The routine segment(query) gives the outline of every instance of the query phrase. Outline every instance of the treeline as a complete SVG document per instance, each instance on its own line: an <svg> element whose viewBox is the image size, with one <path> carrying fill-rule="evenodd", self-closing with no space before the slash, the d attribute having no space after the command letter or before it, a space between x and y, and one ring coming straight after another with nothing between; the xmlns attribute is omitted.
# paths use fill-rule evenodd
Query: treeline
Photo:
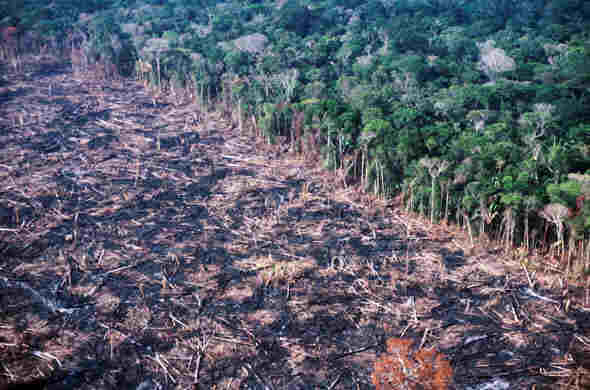
<svg viewBox="0 0 590 390"><path fill-rule="evenodd" d="M74 67L85 73L97 62L111 65L100 69L126 76L136 75L155 88L183 92L207 108L218 104L241 124L249 122L271 142L288 140L293 151L306 152L327 168L346 171L348 183L387 197L401 193L407 209L428 216L432 221L451 220L466 226L472 236L485 235L501 240L506 247L543 248L578 260L578 271L589 272L590 244L590 1L575 0L477 1L455 0L278 0L213 2L208 0L76 2L54 0L44 8L37 2L0 2L2 26L19 25L23 48L26 29L44 31L45 36L58 37L71 52Z"/></svg>

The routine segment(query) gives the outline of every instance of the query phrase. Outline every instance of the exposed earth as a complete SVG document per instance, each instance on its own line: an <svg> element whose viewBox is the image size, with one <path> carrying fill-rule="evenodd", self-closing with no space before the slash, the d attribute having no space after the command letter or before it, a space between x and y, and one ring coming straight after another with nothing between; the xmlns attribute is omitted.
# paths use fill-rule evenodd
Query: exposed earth
<svg viewBox="0 0 590 390"><path fill-rule="evenodd" d="M436 350L452 367L451 389L547 388L588 386L589 306L583 287L565 283L561 269L542 265L542 258L506 254L491 242L471 242L462 230L405 213L402 205L368 196L322 169L319 164L254 136L248 127L242 130L218 112L200 112L197 104L168 92L157 95L135 80L107 80L72 73L70 66L48 58L37 58L17 70L4 65L0 84L0 389L19 388L25 383L49 389L373 389L374 362L384 358L387 339L411 339L414 350ZM402 388L429 388L428 379L408 373Z"/></svg>

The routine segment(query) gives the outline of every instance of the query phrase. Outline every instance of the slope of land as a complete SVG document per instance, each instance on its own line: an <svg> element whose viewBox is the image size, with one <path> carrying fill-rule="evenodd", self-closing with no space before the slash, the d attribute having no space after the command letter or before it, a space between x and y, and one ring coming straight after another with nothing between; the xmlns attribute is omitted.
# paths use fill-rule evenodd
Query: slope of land
<svg viewBox="0 0 590 390"><path fill-rule="evenodd" d="M154 97L140 84L127 80L99 80L72 74L68 68L45 60L14 73L6 67L0 103L0 387L37 378L49 378L46 388L279 389L341 389L374 388L370 376L388 338L406 338L425 348L434 347L446 356L454 371L451 388L468 389L492 382L507 384L511 388L555 386L560 377L583 380L582 364L588 314L574 287L558 286L559 275L529 275L518 263L504 261L499 250L470 245L462 231L407 216L396 206L362 195L299 157L266 145L215 113L201 113L194 104L174 102L165 95Z"/></svg>

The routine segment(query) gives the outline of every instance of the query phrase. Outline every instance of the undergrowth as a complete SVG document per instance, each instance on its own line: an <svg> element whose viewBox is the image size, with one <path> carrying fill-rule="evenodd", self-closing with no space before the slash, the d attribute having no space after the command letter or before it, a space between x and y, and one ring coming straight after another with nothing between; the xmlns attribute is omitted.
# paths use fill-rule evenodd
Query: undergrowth
<svg viewBox="0 0 590 390"><path fill-rule="evenodd" d="M422 389L437 390L447 390L453 374L452 368L444 354L439 353L434 349L420 349L414 352L412 351L413 339L389 338L387 342L387 353L381 356L375 363L372 381L377 390L418 390Z"/></svg>

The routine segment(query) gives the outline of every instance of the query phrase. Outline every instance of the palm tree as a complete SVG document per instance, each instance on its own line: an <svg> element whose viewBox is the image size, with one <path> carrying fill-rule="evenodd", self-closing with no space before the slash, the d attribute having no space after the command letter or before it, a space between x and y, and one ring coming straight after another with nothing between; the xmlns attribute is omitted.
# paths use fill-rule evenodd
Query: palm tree
<svg viewBox="0 0 590 390"><path fill-rule="evenodd" d="M438 158L422 158L420 161L420 165L426 168L428 172L431 177L431 201L430 220L431 225L434 221L435 199L435 188L438 177L447 170L450 165L449 161L441 160Z"/></svg>

